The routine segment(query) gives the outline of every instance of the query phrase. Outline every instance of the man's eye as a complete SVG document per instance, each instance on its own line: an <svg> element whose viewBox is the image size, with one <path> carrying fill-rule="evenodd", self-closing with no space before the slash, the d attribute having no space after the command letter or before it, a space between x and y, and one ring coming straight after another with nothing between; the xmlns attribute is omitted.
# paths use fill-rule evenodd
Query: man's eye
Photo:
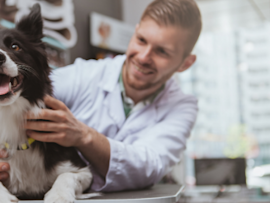
<svg viewBox="0 0 270 203"><path fill-rule="evenodd" d="M20 46L16 44L12 44L11 47L11 49L15 50L13 51L17 51L21 50Z"/></svg>
<svg viewBox="0 0 270 203"><path fill-rule="evenodd" d="M145 43L145 40L142 38L138 38L138 39L141 43Z"/></svg>
<svg viewBox="0 0 270 203"><path fill-rule="evenodd" d="M167 52L163 49L158 49L158 51L157 49L158 53L165 55L167 55Z"/></svg>

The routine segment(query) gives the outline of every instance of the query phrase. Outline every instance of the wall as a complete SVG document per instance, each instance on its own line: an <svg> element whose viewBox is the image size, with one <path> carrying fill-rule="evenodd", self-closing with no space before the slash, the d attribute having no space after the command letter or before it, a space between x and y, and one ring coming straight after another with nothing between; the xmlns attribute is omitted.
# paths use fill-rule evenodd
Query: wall
<svg viewBox="0 0 270 203"><path fill-rule="evenodd" d="M147 6L149 4L154 0L135 0L137 1L131 0L120 0L122 1L123 17L123 21L130 24L135 25L139 22L141 16L144 10Z"/></svg>
<svg viewBox="0 0 270 203"><path fill-rule="evenodd" d="M76 58L80 57L85 59L94 58L96 49L90 45L90 21L89 14L93 11L121 20L122 18L122 4L121 0L74 0L75 24L78 34L78 40L76 46L70 50L70 63L73 63Z"/></svg>
<svg viewBox="0 0 270 203"><path fill-rule="evenodd" d="M246 0L239 0L235 1L223 0L196 0L200 9L202 14L203 24L203 31L226 31L240 27L245 26L255 26L262 22L270 20L270 4L269 0L252 0L254 1ZM154 0L121 0L123 8L123 20L128 23L135 25L139 20L142 13L146 6Z"/></svg>
<svg viewBox="0 0 270 203"><path fill-rule="evenodd" d="M77 30L78 34L78 41L75 47L70 50L70 63L73 63L76 58L79 57L86 59L93 58L95 57L95 53L99 50L96 48L91 46L89 41L90 37L90 32L89 28L90 24L89 14L93 11L112 17L118 19L135 26L139 21L142 14L147 5L154 0L97 0L74 0L75 16L75 26Z"/></svg>
<svg viewBox="0 0 270 203"><path fill-rule="evenodd" d="M220 31L225 32L234 30L240 27L255 27L264 22L270 20L270 0L238 0L234 1L222 0L209 0L205 1L197 0L197 2L202 14L203 24L203 31Z"/></svg>

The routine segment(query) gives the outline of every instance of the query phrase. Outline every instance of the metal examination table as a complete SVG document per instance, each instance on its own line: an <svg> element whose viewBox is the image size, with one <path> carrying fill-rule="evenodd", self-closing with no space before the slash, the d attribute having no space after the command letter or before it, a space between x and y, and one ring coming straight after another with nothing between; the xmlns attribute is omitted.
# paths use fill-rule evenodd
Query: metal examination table
<svg viewBox="0 0 270 203"><path fill-rule="evenodd" d="M184 188L184 187L180 185L166 184L158 184L148 189L135 191L116 192L114 193L106 193L102 196L89 199L85 200L78 200L74 202L76 203L174 203L178 202ZM19 203L43 203L43 201L38 200L40 201L19 201Z"/></svg>

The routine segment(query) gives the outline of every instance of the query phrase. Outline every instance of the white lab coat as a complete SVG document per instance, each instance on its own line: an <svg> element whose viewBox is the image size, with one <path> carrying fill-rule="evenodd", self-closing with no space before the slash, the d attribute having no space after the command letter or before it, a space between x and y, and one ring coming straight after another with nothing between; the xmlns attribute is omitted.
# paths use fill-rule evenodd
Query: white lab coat
<svg viewBox="0 0 270 203"><path fill-rule="evenodd" d="M126 57L125 55L118 56L113 59L97 60L90 60L76 59L75 63L64 68L60 68L52 73L51 77L54 87L54 96L65 103L69 108L77 119L83 122L103 134L109 139L111 151L109 167L105 180L100 177L93 169L94 178L92 186L92 189L96 191L114 191L143 188L156 183L169 171L171 167L179 161L180 154L185 148L186 140L189 135L196 118L197 110L197 101L194 97L185 95L181 91L179 86L173 79L169 79L166 83L164 90L158 95L152 103L139 110L134 112L126 119L124 112L118 80L121 69Z"/></svg>

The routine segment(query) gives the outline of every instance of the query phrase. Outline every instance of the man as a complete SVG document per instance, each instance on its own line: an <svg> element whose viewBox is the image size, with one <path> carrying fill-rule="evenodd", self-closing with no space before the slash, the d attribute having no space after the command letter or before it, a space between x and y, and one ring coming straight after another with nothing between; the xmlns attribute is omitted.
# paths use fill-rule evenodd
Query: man
<svg viewBox="0 0 270 203"><path fill-rule="evenodd" d="M25 126L28 136L40 141L57 143L64 146L75 146L87 162L89 162L94 176L92 189L98 191L114 191L143 188L155 184L169 171L171 167L179 161L180 154L185 148L186 140L195 121L197 110L196 100L192 97L183 94L176 83L171 77L176 72L182 72L189 68L196 60L196 56L190 54L199 36L201 29L201 19L200 12L194 0L156 0L147 7L130 42L126 55L98 61L77 59L74 64L54 71L51 77L54 87L55 98L45 96L45 103L51 109L44 109L38 118L49 121L32 121L36 118L30 112ZM9 166L5 163L0 163L3 172L0 173L3 181L7 179ZM36 131L44 131L42 134Z"/></svg>

